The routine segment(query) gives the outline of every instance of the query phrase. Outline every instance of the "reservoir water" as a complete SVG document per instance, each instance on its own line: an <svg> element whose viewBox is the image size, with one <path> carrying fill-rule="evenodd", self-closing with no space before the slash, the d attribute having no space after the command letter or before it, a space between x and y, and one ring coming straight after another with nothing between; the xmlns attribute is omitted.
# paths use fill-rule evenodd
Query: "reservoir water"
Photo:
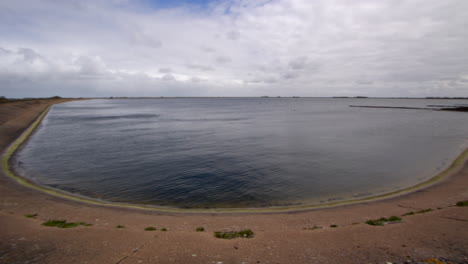
<svg viewBox="0 0 468 264"><path fill-rule="evenodd" d="M314 205L373 196L412 186L429 179L445 168L466 148L468 139L468 114L457 112L393 109L352 108L348 105L374 105L424 107L428 105L467 104L466 100L367 99L296 98L192 98L188 99L119 99L74 101L54 106L36 131L14 158L15 170L21 175L39 184L96 199L114 202L185 208L233 208L308 205Z"/></svg>

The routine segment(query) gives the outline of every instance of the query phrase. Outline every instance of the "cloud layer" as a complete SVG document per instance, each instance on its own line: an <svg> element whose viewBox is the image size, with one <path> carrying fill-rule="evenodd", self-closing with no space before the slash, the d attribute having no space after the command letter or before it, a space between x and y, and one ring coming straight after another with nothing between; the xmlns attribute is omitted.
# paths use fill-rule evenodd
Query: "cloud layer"
<svg viewBox="0 0 468 264"><path fill-rule="evenodd" d="M67 96L258 96L262 95L299 96L353 96L357 95L380 96L468 96L468 4L465 0L436 1L432 0L355 0L223 1L200 6L184 4L163 8L148 3L122 0L106 1L28 1L0 1L0 94L9 97L46 96L58 95Z"/></svg>

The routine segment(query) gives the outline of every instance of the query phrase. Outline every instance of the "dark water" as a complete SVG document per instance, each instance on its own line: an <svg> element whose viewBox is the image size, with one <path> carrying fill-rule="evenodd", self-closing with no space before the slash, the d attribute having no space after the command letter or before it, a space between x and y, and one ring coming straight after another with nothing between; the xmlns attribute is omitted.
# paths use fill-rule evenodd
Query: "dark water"
<svg viewBox="0 0 468 264"><path fill-rule="evenodd" d="M76 101L54 106L38 130L19 153L15 162L19 173L41 184L94 198L110 201L180 207L253 207L315 204L375 195L411 186L430 178L449 164L466 146L468 131L468 113L391 109L350 108L349 105L423 106L427 105L466 104L466 101L423 100L273 98L221 99L145 99Z"/></svg>

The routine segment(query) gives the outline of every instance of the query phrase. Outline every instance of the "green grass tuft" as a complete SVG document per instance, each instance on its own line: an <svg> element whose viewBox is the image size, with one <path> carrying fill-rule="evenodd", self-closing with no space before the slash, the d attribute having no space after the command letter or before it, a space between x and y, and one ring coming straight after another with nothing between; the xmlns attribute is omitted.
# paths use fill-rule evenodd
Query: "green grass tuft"
<svg viewBox="0 0 468 264"><path fill-rule="evenodd" d="M389 218L388 219L383 217L379 219L371 220L367 220L365 223L369 225L378 226L383 226L385 223L390 222L398 222L402 220L400 217L394 216L392 216Z"/></svg>
<svg viewBox="0 0 468 264"><path fill-rule="evenodd" d="M383 221L375 220L367 220L365 223L369 225L378 226L383 226L384 224L384 222Z"/></svg>
<svg viewBox="0 0 468 264"><path fill-rule="evenodd" d="M72 222L68 222L65 220L50 220L48 221L43 223L42 225L50 227L67 228L73 228L81 225L84 226L92 226L92 224L88 224L84 222L80 222L76 223Z"/></svg>
<svg viewBox="0 0 468 264"><path fill-rule="evenodd" d="M433 209L429 208L430 209L426 209L416 212L419 213L425 213L433 211Z"/></svg>
<svg viewBox="0 0 468 264"><path fill-rule="evenodd" d="M116 228L121 229L121 228L125 228L125 226L121 225L117 225Z"/></svg>
<svg viewBox="0 0 468 264"><path fill-rule="evenodd" d="M145 231L153 231L158 230L154 227L150 226L146 228L145 227Z"/></svg>
<svg viewBox="0 0 468 264"><path fill-rule="evenodd" d="M164 228L162 228L161 231L168 231L168 229Z"/></svg>
<svg viewBox="0 0 468 264"><path fill-rule="evenodd" d="M456 203L456 206L463 207L468 206L468 200L466 201L461 201Z"/></svg>
<svg viewBox="0 0 468 264"><path fill-rule="evenodd" d="M386 220L389 222L395 222L403 220L399 217L397 216L396 216L392 216Z"/></svg>
<svg viewBox="0 0 468 264"><path fill-rule="evenodd" d="M254 233L252 230L248 229L247 230L243 230L238 232L214 232L214 236L217 238L226 239L243 238L252 238L254 237Z"/></svg>
<svg viewBox="0 0 468 264"><path fill-rule="evenodd" d="M430 209L426 209L415 212L411 212L413 211L404 214L401 216L407 216L412 215L425 213L433 211L433 209L429 208Z"/></svg>
<svg viewBox="0 0 468 264"><path fill-rule="evenodd" d="M329 226L332 228L337 228L338 226L334 224Z"/></svg>
<svg viewBox="0 0 468 264"><path fill-rule="evenodd" d="M196 232L204 232L205 231L204 227L198 227L197 229L196 227Z"/></svg>
<svg viewBox="0 0 468 264"><path fill-rule="evenodd" d="M35 218L39 215L37 214L26 214L25 217L30 218Z"/></svg>

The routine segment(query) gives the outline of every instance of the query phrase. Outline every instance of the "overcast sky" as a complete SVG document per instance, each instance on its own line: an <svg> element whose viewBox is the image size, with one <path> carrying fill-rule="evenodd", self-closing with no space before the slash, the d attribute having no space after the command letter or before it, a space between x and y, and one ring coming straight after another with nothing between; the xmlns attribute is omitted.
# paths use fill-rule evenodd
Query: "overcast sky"
<svg viewBox="0 0 468 264"><path fill-rule="evenodd" d="M183 1L69 0L0 0L0 95L9 97L68 96L303 96L468 96L468 0L309 0Z"/></svg>

